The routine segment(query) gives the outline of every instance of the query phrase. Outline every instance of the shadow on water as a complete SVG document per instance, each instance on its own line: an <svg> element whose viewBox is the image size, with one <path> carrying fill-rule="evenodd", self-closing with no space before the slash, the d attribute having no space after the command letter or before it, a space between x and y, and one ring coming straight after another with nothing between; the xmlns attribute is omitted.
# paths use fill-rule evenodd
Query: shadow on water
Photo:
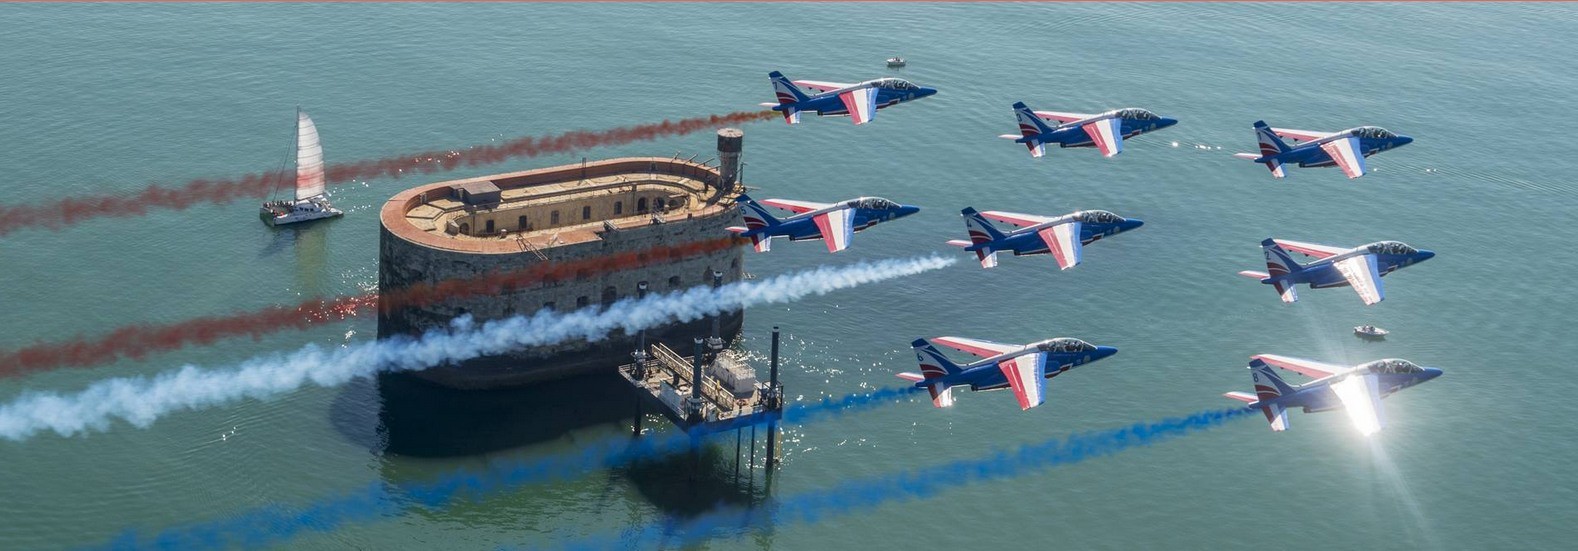
<svg viewBox="0 0 1578 551"><path fill-rule="evenodd" d="M407 374L381 374L371 386L376 394L377 438L368 441L365 429L347 433L390 454L428 458L447 458L473 456L555 440L570 432L600 425L628 423L634 413L634 404L628 388L616 374L610 373L546 382L524 387L494 390L460 390L437 385Z"/></svg>
<svg viewBox="0 0 1578 551"><path fill-rule="evenodd" d="M749 468L748 459L742 456L736 464L734 439L731 431L696 449L643 460L614 469L611 478L626 480L647 501L671 517L689 518L723 507L735 508L756 506L763 502L768 494L764 470ZM744 445L749 446L748 438Z"/></svg>
<svg viewBox="0 0 1578 551"><path fill-rule="evenodd" d="M532 455L532 447L562 441L566 434L608 424L627 433L635 410L632 393L621 378L612 373L541 383L527 387L504 390L458 390L439 386L407 374L384 374L375 379L359 379L345 386L330 408L331 422L342 436L375 454L428 459L467 459L508 449ZM748 507L762 503L768 488L763 469L750 467L750 429L738 433L725 432L705 442L694 451L682 451L622 465L593 476L607 479L601 485L599 503L626 492L616 489L624 485L669 517L689 518L721 506ZM643 424L660 423L662 430L645 438L658 438L677 429L649 412ZM740 438L740 458L735 460L736 437ZM758 447L757 463L765 459Z"/></svg>

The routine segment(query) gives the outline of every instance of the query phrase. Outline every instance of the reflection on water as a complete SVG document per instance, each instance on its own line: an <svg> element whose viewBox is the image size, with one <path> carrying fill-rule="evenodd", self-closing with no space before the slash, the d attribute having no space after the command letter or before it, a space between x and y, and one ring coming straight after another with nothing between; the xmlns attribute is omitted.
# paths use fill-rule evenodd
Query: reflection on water
<svg viewBox="0 0 1578 551"><path fill-rule="evenodd" d="M605 374L543 383L518 389L476 391L445 388L405 374L385 374L375 379L363 379L346 386L330 408L331 421L341 436L384 458L385 475L401 478L389 469L402 457L454 461L460 469L476 468L475 459L507 450L512 458L577 453L579 448L564 449L566 435L579 432L629 434L636 398L618 375ZM620 494L613 489L624 484L668 517L689 518L719 506L748 507L761 503L770 486L761 469L752 469L752 432L749 428L736 432L726 432L704 440L695 449L648 457L590 476L607 478L603 495ZM665 438L676 429L653 414L643 421L651 429L645 438ZM530 496L536 493L508 485L487 490ZM425 480L386 480L395 485L421 483ZM759 445L754 459L759 466L766 458ZM765 444L766 431L758 430L757 444Z"/></svg>

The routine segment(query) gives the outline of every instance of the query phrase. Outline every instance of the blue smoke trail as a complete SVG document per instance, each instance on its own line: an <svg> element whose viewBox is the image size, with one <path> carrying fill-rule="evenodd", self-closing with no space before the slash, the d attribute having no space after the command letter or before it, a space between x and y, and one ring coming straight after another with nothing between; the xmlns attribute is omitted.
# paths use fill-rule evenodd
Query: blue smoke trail
<svg viewBox="0 0 1578 551"><path fill-rule="evenodd" d="M100 549L120 550L155 549L225 549L237 547L254 548L281 543L309 532L328 532L351 522L375 520L400 513L409 504L436 510L464 497L475 498L532 484L579 477L599 468L608 468L683 450L709 436L768 422L766 416L742 419L730 425L657 437L634 439L623 437L608 438L583 448L581 452L528 461L522 460L496 462L483 472L458 470L430 482L405 485L371 484L357 490L319 500L296 509L271 506L239 514L227 519L170 528L145 537L134 529L127 529ZM922 389L911 387L886 388L870 393L848 395L785 407L780 416L781 422L802 424L903 401Z"/></svg>
<svg viewBox="0 0 1578 551"><path fill-rule="evenodd" d="M617 537L595 538L571 543L567 549L648 548L661 544L681 547L697 543L730 530L735 531L796 523L814 523L825 516L846 513L894 501L928 498L943 490L984 481L1018 476L1034 470L1072 464L1212 428L1256 410L1236 408L1209 411L1111 430L1085 432L1037 443L1023 445L1011 452L1001 451L980 458L960 460L931 467L847 482L832 488L792 496L764 507L722 510L699 517L681 525L673 522L663 522L629 530Z"/></svg>

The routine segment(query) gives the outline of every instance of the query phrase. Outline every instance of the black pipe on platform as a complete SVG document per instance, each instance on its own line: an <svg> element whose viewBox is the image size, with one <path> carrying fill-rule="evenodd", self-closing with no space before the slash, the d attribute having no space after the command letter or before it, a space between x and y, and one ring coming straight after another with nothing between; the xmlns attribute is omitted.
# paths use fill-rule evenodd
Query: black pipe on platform
<svg viewBox="0 0 1578 551"><path fill-rule="evenodd" d="M711 336L708 341L709 346L714 355L718 354L723 349L724 345L721 336L721 319L724 312L720 312L712 316ZM712 270L712 285L713 289L717 289L721 287L724 273L718 270Z"/></svg>
<svg viewBox="0 0 1578 551"><path fill-rule="evenodd" d="M701 422L701 407L702 401L701 397L703 350L703 338L694 338L694 346L693 367L691 385L691 396L688 404L691 410L687 412L687 417L693 423Z"/></svg>
<svg viewBox="0 0 1578 551"><path fill-rule="evenodd" d="M777 432L776 418L783 408L780 402L781 394L778 381L780 340L780 331L778 326L774 326L772 331L770 369L770 376L768 389L767 408L770 412L768 421L765 466L769 471L774 467L775 459L775 447Z"/></svg>

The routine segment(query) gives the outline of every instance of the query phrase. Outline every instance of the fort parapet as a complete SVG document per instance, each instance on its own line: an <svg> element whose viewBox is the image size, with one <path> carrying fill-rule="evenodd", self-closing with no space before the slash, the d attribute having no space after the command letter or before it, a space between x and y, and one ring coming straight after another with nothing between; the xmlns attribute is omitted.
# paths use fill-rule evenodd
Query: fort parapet
<svg viewBox="0 0 1578 551"><path fill-rule="evenodd" d="M741 247L718 243L730 235L724 228L739 223L732 201L737 185L740 133L729 128L719 133L719 146L733 149L720 156L720 167L674 158L644 157L612 159L429 184L405 190L388 200L381 210L379 337L417 333L446 326L456 317L469 314L478 322L534 313L545 308L561 312L603 306L636 294L638 285L645 282L653 293L713 284L713 271L722 272L724 284L743 278ZM421 371L419 377L456 388L497 388L603 370L628 363L635 336L615 334L597 343L573 341ZM382 302L405 287L536 268L556 273L495 295L455 297L416 306ZM712 330L710 319L650 329L647 337L679 347ZM722 318L723 338L732 340L743 321L743 312L734 312ZM612 268L605 260L618 257L633 260Z"/></svg>

